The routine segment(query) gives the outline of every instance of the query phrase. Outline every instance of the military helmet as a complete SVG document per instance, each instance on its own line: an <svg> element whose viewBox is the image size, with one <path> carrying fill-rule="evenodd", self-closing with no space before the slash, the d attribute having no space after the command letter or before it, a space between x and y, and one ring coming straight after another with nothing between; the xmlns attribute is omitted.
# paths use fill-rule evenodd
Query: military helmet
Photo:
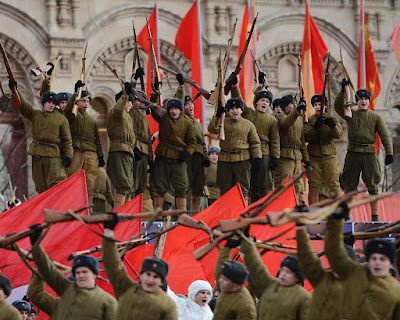
<svg viewBox="0 0 400 320"><path fill-rule="evenodd" d="M58 104L58 100L57 95L55 92L44 92L41 98L42 105L43 104L46 102L55 102L53 103Z"/></svg>
<svg viewBox="0 0 400 320"><path fill-rule="evenodd" d="M356 99L358 102L358 99L364 97L368 99L370 102L371 100L371 92L367 89L359 89L356 93Z"/></svg>
<svg viewBox="0 0 400 320"><path fill-rule="evenodd" d="M62 101L68 101L70 99L71 95L71 93L65 92L61 92L57 93L58 104L59 103Z"/></svg>
<svg viewBox="0 0 400 320"><path fill-rule="evenodd" d="M267 90L263 90L258 92L257 92L254 98L253 104L256 105L257 101L263 98L267 98L272 104L273 96L272 92L271 92Z"/></svg>
<svg viewBox="0 0 400 320"><path fill-rule="evenodd" d="M235 107L242 108L240 109L244 110L244 107L242 99L238 98L232 98L228 100L225 106L225 107L228 112L231 108Z"/></svg>
<svg viewBox="0 0 400 320"><path fill-rule="evenodd" d="M166 106L167 111L174 107L180 109L182 112L183 110L183 105L184 107L182 100L176 98L172 98L167 101Z"/></svg>
<svg viewBox="0 0 400 320"><path fill-rule="evenodd" d="M27 301L23 300L17 300L13 302L12 305L13 306L18 310L21 311L25 311L29 313L31 312L31 306Z"/></svg>

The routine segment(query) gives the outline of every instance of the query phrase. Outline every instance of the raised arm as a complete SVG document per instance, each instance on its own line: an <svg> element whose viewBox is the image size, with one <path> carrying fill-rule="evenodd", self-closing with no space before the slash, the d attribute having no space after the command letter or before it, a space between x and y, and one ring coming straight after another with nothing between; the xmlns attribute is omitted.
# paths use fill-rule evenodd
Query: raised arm
<svg viewBox="0 0 400 320"><path fill-rule="evenodd" d="M20 98L21 102L21 105L20 110L21 114L29 120L32 120L34 110L31 104L25 100L25 98L20 90L18 90L18 94Z"/></svg>
<svg viewBox="0 0 400 320"><path fill-rule="evenodd" d="M345 97L345 93L340 91L336 98L334 104L334 108L335 110L339 115L341 117L345 120L348 121L352 118L345 116L345 110L346 106Z"/></svg>
<svg viewBox="0 0 400 320"><path fill-rule="evenodd" d="M218 280L219 280L221 274L221 270L224 263L231 260L230 258L231 256L231 248L224 247L220 249L220 250L218 258L214 272L214 276L216 284L214 290L216 291L220 291Z"/></svg>
<svg viewBox="0 0 400 320"><path fill-rule="evenodd" d="M41 97L45 92L49 92L51 90L51 86L50 79L46 77L45 77L42 83L41 89L39 94L40 94Z"/></svg>
<svg viewBox="0 0 400 320"><path fill-rule="evenodd" d="M59 302L59 298L54 297L45 291L45 281L41 279L36 275L32 273L32 277L28 289L27 294L29 298L33 303L37 307L42 310L49 315L51 315L55 312L58 307Z"/></svg>
<svg viewBox="0 0 400 320"><path fill-rule="evenodd" d="M287 115L283 113L278 114L276 117L278 121L278 124L279 128L288 128L294 124L300 114L297 110L298 109L294 109L289 115Z"/></svg>
<svg viewBox="0 0 400 320"><path fill-rule="evenodd" d="M75 104L76 97L76 93L73 93L69 99L65 108L65 115L69 122L70 122L74 121L77 114L77 108L74 108Z"/></svg>

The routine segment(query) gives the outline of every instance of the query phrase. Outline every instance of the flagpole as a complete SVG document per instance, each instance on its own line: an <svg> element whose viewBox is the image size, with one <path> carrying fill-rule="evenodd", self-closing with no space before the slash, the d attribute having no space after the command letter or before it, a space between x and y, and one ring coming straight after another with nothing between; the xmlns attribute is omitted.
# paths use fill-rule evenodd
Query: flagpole
<svg viewBox="0 0 400 320"><path fill-rule="evenodd" d="M203 67L203 53L202 32L201 15L200 13L201 9L200 4L200 0L196 0L197 8L198 31L199 44L200 70L200 87L204 86L203 85L203 71L202 73ZM205 97L201 96L201 107L202 123L203 129L205 132L206 128L206 121L205 112L204 101Z"/></svg>
<svg viewBox="0 0 400 320"><path fill-rule="evenodd" d="M156 10L156 33L157 37L156 37L157 55L157 62L160 66L161 62L161 54L160 50L159 33L159 28L158 11L158 6L156 2L155 6ZM161 79L158 80L161 81Z"/></svg>
<svg viewBox="0 0 400 320"><path fill-rule="evenodd" d="M362 48L361 49L361 65L362 69L361 86L362 88L366 88L366 65L365 46L365 11L364 2L365 1L361 0L361 22L362 26L361 31L361 44Z"/></svg>

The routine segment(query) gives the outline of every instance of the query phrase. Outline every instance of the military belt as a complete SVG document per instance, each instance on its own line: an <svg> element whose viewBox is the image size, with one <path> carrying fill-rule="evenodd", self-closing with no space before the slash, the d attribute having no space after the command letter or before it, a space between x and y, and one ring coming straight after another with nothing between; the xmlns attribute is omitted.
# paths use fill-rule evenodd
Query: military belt
<svg viewBox="0 0 400 320"><path fill-rule="evenodd" d="M232 150L230 151L226 150L222 150L220 151L228 154L242 154L240 153L245 152L249 150Z"/></svg>
<svg viewBox="0 0 400 320"><path fill-rule="evenodd" d="M112 140L112 142L117 143L121 143L127 145L131 148L133 149L134 147L134 145L126 141L122 140Z"/></svg>
<svg viewBox="0 0 400 320"><path fill-rule="evenodd" d="M176 151L181 152L185 151L185 150L176 146L174 146L170 144L161 144L164 145L168 148L172 149Z"/></svg>
<svg viewBox="0 0 400 320"><path fill-rule="evenodd" d="M349 144L357 147L366 147L375 146L372 144L363 144L351 142L349 142Z"/></svg>
<svg viewBox="0 0 400 320"><path fill-rule="evenodd" d="M143 143L150 145L153 144L151 142L144 139L138 136L135 136L136 140L137 140Z"/></svg>
<svg viewBox="0 0 400 320"><path fill-rule="evenodd" d="M268 142L261 140L260 143L264 145L268 145Z"/></svg>
<svg viewBox="0 0 400 320"><path fill-rule="evenodd" d="M94 143L96 142L95 140L90 138L78 136L72 136L72 139L80 140Z"/></svg>
<svg viewBox="0 0 400 320"><path fill-rule="evenodd" d="M38 145L44 146L56 149L57 147L57 145L55 144L45 142L41 141L32 140L32 143Z"/></svg>
<svg viewBox="0 0 400 320"><path fill-rule="evenodd" d="M298 146L281 145L280 148L283 149L289 149L300 150L300 147Z"/></svg>
<svg viewBox="0 0 400 320"><path fill-rule="evenodd" d="M105 197L106 193L100 190L95 190L94 193L97 194L95 193L99 194L104 195Z"/></svg>

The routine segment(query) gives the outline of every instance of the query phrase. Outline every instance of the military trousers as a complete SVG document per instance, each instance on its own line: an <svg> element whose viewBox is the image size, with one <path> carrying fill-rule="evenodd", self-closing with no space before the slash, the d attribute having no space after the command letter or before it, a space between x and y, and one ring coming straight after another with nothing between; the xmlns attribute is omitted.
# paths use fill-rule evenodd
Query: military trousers
<svg viewBox="0 0 400 320"><path fill-rule="evenodd" d="M225 193L231 189L237 183L239 183L244 197L248 199L250 186L251 168L250 160L244 160L246 161L226 162L218 161L217 174L217 185L220 187L221 195Z"/></svg>
<svg viewBox="0 0 400 320"><path fill-rule="evenodd" d="M98 160L97 153L93 151L84 151L74 147L74 153L70 167L66 168L67 175L68 177L78 172L82 169L86 170L85 171L87 188L89 197L94 195L94 189L95 181L97 177L98 173Z"/></svg>
<svg viewBox="0 0 400 320"><path fill-rule="evenodd" d="M202 154L198 153L194 153L193 155L189 157L187 164L187 168L189 183L189 190L191 190L191 196L202 196L205 184L205 175L204 166L203 161L204 163L204 158Z"/></svg>
<svg viewBox="0 0 400 320"><path fill-rule="evenodd" d="M49 189L65 179L66 177L66 173L61 158L57 158L37 156L32 156L32 177L35 184L35 188L37 193L41 193Z"/></svg>
<svg viewBox="0 0 400 320"><path fill-rule="evenodd" d="M250 197L252 202L255 202L263 197L269 193L273 188L274 184L271 170L270 169L270 163L271 159L270 155L263 155L261 165L256 169L258 170L251 169Z"/></svg>
<svg viewBox="0 0 400 320"><path fill-rule="evenodd" d="M184 161L166 158L161 156L157 156L154 163L152 172L151 177L152 183L154 187L156 192L162 197L164 197L165 193L173 189L176 198L186 198L187 194L188 186L187 163Z"/></svg>
<svg viewBox="0 0 400 320"><path fill-rule="evenodd" d="M93 201L94 206L93 207L93 212L96 213L103 213L109 211L106 208L106 200L98 198L94 198Z"/></svg>
<svg viewBox="0 0 400 320"><path fill-rule="evenodd" d="M280 158L278 168L274 171L274 175L275 185L277 186L286 181L291 177L294 177L298 175L302 172L302 165L300 160L296 160L287 158ZM299 204L304 204L304 194L303 196L304 188L304 184L303 179L300 179L294 183L295 190L297 198Z"/></svg>
<svg viewBox="0 0 400 320"><path fill-rule="evenodd" d="M135 159L133 167L134 177L134 195L137 195L144 192L147 187L148 171L148 157L147 155L142 153L142 156L140 160Z"/></svg>
<svg viewBox="0 0 400 320"><path fill-rule="evenodd" d="M338 163L336 155L327 155L319 157L310 156L310 160L313 170L307 172L307 177L309 185L309 203L313 203L318 202L319 199L318 196L320 193L323 184L325 184L329 195L332 194L337 195L340 193L339 174L340 176Z"/></svg>
<svg viewBox="0 0 400 320"><path fill-rule="evenodd" d="M109 153L107 164L107 173L110 179L112 184L116 190L117 194L128 196L133 192L134 181L133 172L133 166L134 158L131 153L122 151L115 151Z"/></svg>

